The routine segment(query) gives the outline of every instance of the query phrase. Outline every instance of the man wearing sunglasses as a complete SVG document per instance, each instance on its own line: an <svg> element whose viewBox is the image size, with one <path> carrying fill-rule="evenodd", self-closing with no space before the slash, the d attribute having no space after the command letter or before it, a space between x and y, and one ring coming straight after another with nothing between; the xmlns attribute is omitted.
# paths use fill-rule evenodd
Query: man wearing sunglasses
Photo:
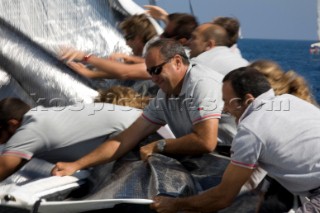
<svg viewBox="0 0 320 213"><path fill-rule="evenodd" d="M147 69L152 77L152 81L156 83L160 88L156 98L145 108L143 115L136 120L130 127L112 139L107 141L95 150L82 158L74 162L68 163L61 162L56 165L52 172L55 175L71 175L77 170L104 163L110 162L121 157L132 149L137 146L140 141L147 136L155 132L163 125L168 124L176 138L162 139L141 147L140 151L141 159L145 160L154 153L160 153L168 155L177 155L190 156L199 155L212 152L215 148L218 141L224 141L223 134L229 134L224 132L223 125L219 125L223 104L221 90L222 75L207 68L200 65L190 64L182 45L171 39L161 39L154 42L148 47L146 57L146 63Z"/></svg>

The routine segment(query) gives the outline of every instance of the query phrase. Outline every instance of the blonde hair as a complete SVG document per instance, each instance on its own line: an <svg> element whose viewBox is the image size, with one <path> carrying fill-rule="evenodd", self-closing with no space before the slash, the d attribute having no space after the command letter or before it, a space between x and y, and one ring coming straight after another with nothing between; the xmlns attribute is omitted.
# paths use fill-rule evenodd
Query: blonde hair
<svg viewBox="0 0 320 213"><path fill-rule="evenodd" d="M102 102L114 104L119 105L132 107L140 109L143 109L149 103L150 99L150 97L141 95L133 89L129 87L119 86L113 86L108 89L104 90L98 90L99 94L99 95L95 100L95 102Z"/></svg>
<svg viewBox="0 0 320 213"><path fill-rule="evenodd" d="M280 65L273 61L269 60L257 60L250 64L249 66L256 69L260 72L265 75L274 90L276 95L286 94L291 94L300 98L317 106L317 102L315 100L305 79L294 71L290 70L286 72L280 67Z"/></svg>
<svg viewBox="0 0 320 213"><path fill-rule="evenodd" d="M138 35L142 38L144 44L145 44L152 38L157 35L157 32L155 28L151 22L146 14L140 14L138 15L133 15L128 17L123 21L119 24L119 28L123 31L134 36L134 37Z"/></svg>

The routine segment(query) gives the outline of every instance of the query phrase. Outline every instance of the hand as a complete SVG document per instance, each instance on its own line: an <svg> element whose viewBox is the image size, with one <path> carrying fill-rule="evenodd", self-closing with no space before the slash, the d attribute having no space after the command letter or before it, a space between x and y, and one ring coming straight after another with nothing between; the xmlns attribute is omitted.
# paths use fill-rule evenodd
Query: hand
<svg viewBox="0 0 320 213"><path fill-rule="evenodd" d="M78 164L75 162L68 162L70 163L64 162L58 162L53 169L52 168L51 174L57 176L64 176L73 175L76 171L80 169L79 167L78 169Z"/></svg>
<svg viewBox="0 0 320 213"><path fill-rule="evenodd" d="M167 25L168 23L168 14L165 10L160 7L152 5L144 5L144 8L148 9L145 12L150 15L155 19L164 21Z"/></svg>
<svg viewBox="0 0 320 213"><path fill-rule="evenodd" d="M150 204L150 208L160 213L174 213L178 212L179 209L178 208L176 205L176 198L172 198L161 196L157 196L153 199L154 201L154 203Z"/></svg>
<svg viewBox="0 0 320 213"><path fill-rule="evenodd" d="M60 52L60 59L63 60L67 60L67 64L68 63L74 60L81 61L87 54L81 51L76 50L71 48L62 48Z"/></svg>
<svg viewBox="0 0 320 213"><path fill-rule="evenodd" d="M154 143L151 143L141 147L140 150L140 156L142 160L147 160L147 158L151 155L153 154L151 153L156 153L157 151L156 142L152 142Z"/></svg>

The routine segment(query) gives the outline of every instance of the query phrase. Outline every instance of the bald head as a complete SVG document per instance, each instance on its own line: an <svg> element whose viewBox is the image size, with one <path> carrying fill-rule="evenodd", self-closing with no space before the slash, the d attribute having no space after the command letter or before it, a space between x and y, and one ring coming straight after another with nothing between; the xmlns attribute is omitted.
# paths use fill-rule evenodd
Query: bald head
<svg viewBox="0 0 320 213"><path fill-rule="evenodd" d="M227 46L228 44L228 36L226 30L222 27L221 26L210 23L204 23L196 28L192 34L192 37L189 43L190 53L190 57L195 57L202 53L211 49L215 47L216 46Z"/></svg>

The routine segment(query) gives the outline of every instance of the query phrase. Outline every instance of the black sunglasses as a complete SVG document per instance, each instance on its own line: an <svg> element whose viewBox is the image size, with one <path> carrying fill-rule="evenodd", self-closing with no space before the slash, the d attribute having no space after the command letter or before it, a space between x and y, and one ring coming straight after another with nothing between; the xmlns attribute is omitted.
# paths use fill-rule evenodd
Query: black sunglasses
<svg viewBox="0 0 320 213"><path fill-rule="evenodd" d="M148 68L147 69L148 73L151 75L158 75L162 72L162 68L165 64L169 62L170 60L167 61L162 63L158 65Z"/></svg>

